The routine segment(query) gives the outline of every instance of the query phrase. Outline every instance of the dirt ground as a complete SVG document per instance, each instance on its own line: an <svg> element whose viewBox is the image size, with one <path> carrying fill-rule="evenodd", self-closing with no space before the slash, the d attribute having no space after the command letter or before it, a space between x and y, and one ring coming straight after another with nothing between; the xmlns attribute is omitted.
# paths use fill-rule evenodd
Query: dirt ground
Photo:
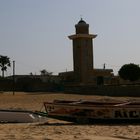
<svg viewBox="0 0 140 140"><path fill-rule="evenodd" d="M102 124L84 125L80 125L54 119L47 118L46 121L42 122L32 123L1 123L0 126L0 140L140 140L140 124ZM63 99L76 100L80 99L93 100L126 100L124 101L131 100L140 100L140 98L118 97L97 96L87 95L88 96L82 95L67 94L59 93L32 93L16 92L14 96L13 96L12 92L1 92L0 95L0 109L25 109L34 111L36 110L40 111L43 107L43 102L48 101L52 101L55 99Z"/></svg>

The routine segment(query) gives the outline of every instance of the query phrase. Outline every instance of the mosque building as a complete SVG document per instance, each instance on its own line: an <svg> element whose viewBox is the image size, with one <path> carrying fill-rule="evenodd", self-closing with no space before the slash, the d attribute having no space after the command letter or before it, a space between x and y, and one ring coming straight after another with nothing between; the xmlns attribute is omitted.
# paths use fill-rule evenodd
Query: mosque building
<svg viewBox="0 0 140 140"><path fill-rule="evenodd" d="M89 34L89 24L87 24L81 17L81 19L75 26L76 33L73 35L68 36L69 39L72 40L73 48L73 71L59 73L59 75L64 83L64 84L80 85L99 85L110 84L113 76L113 70L111 69L106 69L105 67L102 69L98 69L94 68L93 53L93 39L94 39L98 36L94 34Z"/></svg>

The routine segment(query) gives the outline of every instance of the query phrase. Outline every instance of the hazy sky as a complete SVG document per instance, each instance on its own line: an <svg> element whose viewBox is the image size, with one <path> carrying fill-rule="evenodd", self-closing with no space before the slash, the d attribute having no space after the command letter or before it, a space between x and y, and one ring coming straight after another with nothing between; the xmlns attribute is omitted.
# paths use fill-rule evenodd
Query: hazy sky
<svg viewBox="0 0 140 140"><path fill-rule="evenodd" d="M11 61L15 60L16 64L16 74L28 74L31 72L34 74L39 74L41 69L45 69L51 72L57 73L60 72L73 69L72 42L67 36L75 33L75 29L74 25L80 20L81 15L86 22L90 25L89 29L90 33L96 34L98 35L94 42L94 64L95 68L103 68L103 64L106 63L106 68L113 68L116 74L122 65L128 63L133 63L140 64L140 0L0 0L0 55L5 55L10 57ZM10 68L6 74L12 74L12 68Z"/></svg>

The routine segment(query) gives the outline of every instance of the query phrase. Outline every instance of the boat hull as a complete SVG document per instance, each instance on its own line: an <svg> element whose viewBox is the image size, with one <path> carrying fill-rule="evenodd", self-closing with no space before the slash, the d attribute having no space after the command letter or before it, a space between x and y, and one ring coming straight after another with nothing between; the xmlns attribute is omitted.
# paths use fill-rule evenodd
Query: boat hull
<svg viewBox="0 0 140 140"><path fill-rule="evenodd" d="M0 122L3 123L29 123L41 121L43 118L43 117L37 114L30 111L26 111L14 110L0 110Z"/></svg>
<svg viewBox="0 0 140 140"><path fill-rule="evenodd" d="M140 103L124 102L126 103L118 102L113 103L111 102L104 102L106 103L100 102L91 102L83 101L79 102L75 101L71 102L69 101L65 102L61 101L54 102L50 103L46 102L44 103L48 116L59 119L66 120L74 122L86 122L105 121L116 121L116 120L125 122L126 121L139 121L140 119Z"/></svg>

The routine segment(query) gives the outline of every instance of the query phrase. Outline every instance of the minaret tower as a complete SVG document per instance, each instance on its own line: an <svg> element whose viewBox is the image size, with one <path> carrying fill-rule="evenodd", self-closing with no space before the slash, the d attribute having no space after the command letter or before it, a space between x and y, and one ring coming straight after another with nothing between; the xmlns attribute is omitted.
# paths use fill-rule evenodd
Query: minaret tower
<svg viewBox="0 0 140 140"><path fill-rule="evenodd" d="M87 83L90 76L91 71L93 71L93 46L92 39L96 37L98 35L89 34L89 24L87 24L81 17L81 20L75 26L76 30L76 34L72 35L69 36L69 40L70 38L73 42L73 52L74 72L76 82Z"/></svg>

